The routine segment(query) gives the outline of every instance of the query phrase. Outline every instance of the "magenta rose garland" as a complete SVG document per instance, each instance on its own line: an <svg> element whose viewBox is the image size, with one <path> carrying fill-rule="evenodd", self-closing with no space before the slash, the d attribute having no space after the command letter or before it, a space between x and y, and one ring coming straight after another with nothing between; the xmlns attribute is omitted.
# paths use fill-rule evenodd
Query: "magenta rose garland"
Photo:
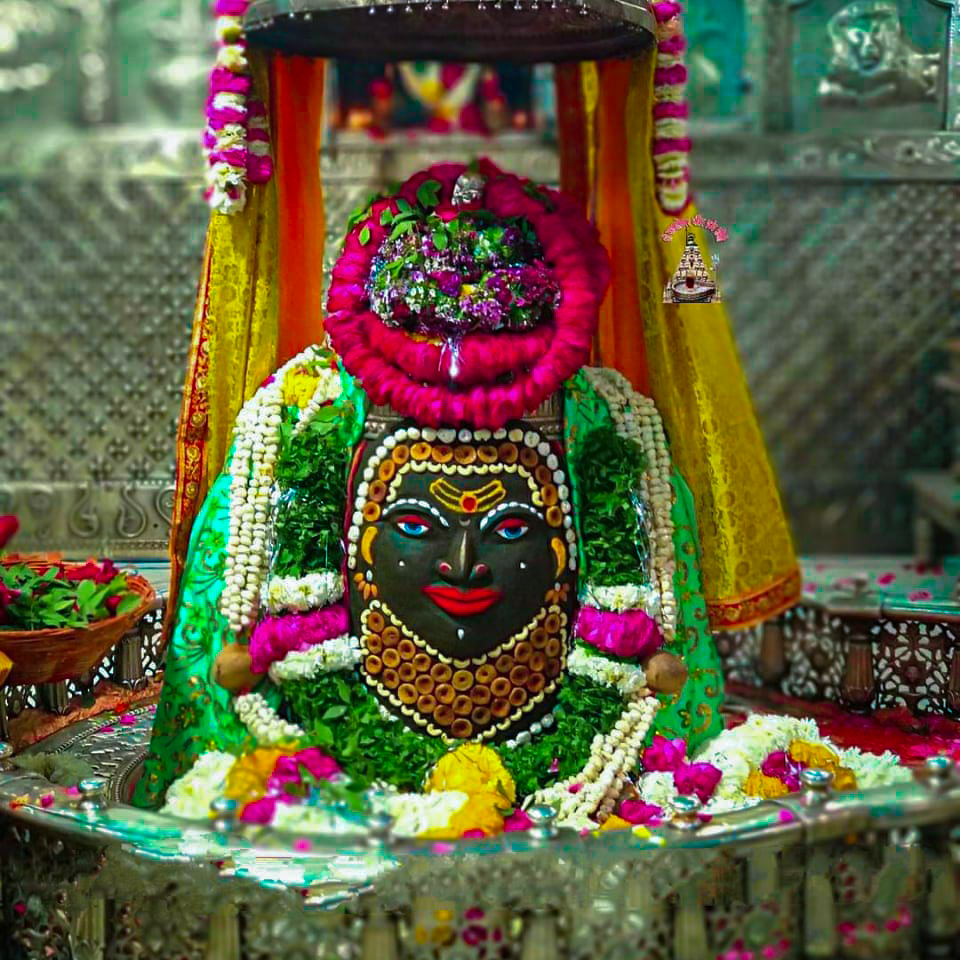
<svg viewBox="0 0 960 960"><path fill-rule="evenodd" d="M596 233L568 201L553 191L537 187L482 160L475 170L485 181L480 199L454 207L454 189L468 167L455 164L438 165L409 179L394 196L377 199L351 227L333 274L328 302L327 330L346 367L360 379L372 402L390 407L429 426L461 422L492 430L535 409L588 360L599 307L609 279L609 262ZM465 332L462 336L428 337L412 334L377 315L370 302L370 279L374 264L394 230L394 222L410 209L448 221L462 212L484 211L503 221L521 219L530 225L543 256L537 264L538 282L554 283L560 295L550 298L552 316L531 329ZM408 325L416 329L418 317L413 316Z"/></svg>

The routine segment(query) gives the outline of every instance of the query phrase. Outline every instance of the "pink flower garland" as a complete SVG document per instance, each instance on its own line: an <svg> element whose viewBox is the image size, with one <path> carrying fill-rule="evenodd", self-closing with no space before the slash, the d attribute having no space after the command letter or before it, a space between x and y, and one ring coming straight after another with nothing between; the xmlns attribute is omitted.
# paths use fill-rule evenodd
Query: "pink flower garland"
<svg viewBox="0 0 960 960"><path fill-rule="evenodd" d="M270 142L266 110L262 102L253 93L242 21L251 0L215 0L213 9L217 18L217 62L211 74L206 109L207 124L203 141L208 164L206 198L215 211L227 214L239 213L245 206L247 184L265 184L272 174L272 162L269 151Z"/></svg>
<svg viewBox="0 0 960 960"><path fill-rule="evenodd" d="M280 616L267 616L256 625L250 637L249 650L251 657L251 669L258 674L264 674L271 664L281 659L292 651L301 651L347 633L349 629L349 615L345 603L335 603L318 610L301 614L287 614Z"/></svg>
<svg viewBox="0 0 960 960"><path fill-rule="evenodd" d="M313 746L293 754L279 757L266 784L266 792L263 797L245 805L240 816L242 823L271 824L278 803L293 804L303 801L296 790L303 782L303 771L307 772L314 781L330 781L340 776L341 769L334 759Z"/></svg>
<svg viewBox="0 0 960 960"><path fill-rule="evenodd" d="M643 610L630 610L618 613L600 610L592 606L585 605L580 608L576 623L575 635L589 645L604 653L623 658L644 658L662 647L664 639L659 625Z"/></svg>
<svg viewBox="0 0 960 960"><path fill-rule="evenodd" d="M686 745L682 738L669 740L657 734L643 756L643 769L645 773L660 772L672 773L675 787L680 795L695 795L705 805L712 796L722 777L721 770L709 763L689 763L686 758Z"/></svg>
<svg viewBox="0 0 960 960"><path fill-rule="evenodd" d="M662 210L667 214L680 215L689 202L689 156L691 141L687 135L687 120L689 116L689 105L685 99L687 69L684 63L685 40L681 19L682 5L671 0L652 4L657 23L657 65L654 78L654 134L652 151L654 162L657 198Z"/></svg>
<svg viewBox="0 0 960 960"><path fill-rule="evenodd" d="M450 346L418 341L387 325L370 310L364 287L374 258L390 228L380 224L380 214L387 209L396 214L398 198L416 205L418 188L429 179L441 183L439 209L448 208L455 183L467 167L457 164L439 164L408 179L396 196L373 203L369 216L350 231L332 276L326 327L346 369L361 381L373 404L387 405L427 426L464 423L493 430L532 411L588 360L599 308L609 279L609 261L593 227L558 193L540 187L541 200L530 195L527 182L503 172L485 160L478 168L488 179L482 207L501 217L524 216L530 221L561 287L563 297L551 327L520 334L467 334L458 346L456 383L450 383ZM494 383L509 373L511 383ZM368 241L361 244L361 231Z"/></svg>

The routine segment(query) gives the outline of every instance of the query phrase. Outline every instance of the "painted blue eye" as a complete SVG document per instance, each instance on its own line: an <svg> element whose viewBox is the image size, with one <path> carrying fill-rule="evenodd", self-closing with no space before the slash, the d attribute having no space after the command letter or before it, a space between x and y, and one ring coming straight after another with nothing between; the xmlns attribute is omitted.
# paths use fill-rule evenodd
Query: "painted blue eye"
<svg viewBox="0 0 960 960"><path fill-rule="evenodd" d="M409 537L418 538L425 536L431 528L429 524L419 517L410 515L397 518L396 525L400 532Z"/></svg>
<svg viewBox="0 0 960 960"><path fill-rule="evenodd" d="M499 536L508 541L514 541L520 539L527 533L529 526L525 522L518 518L507 518L496 526L495 531Z"/></svg>

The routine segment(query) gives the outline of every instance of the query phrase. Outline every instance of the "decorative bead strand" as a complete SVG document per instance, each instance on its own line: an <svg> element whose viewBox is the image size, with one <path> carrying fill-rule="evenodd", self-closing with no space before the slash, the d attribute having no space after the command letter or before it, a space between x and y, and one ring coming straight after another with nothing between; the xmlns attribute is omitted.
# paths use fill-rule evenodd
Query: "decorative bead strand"
<svg viewBox="0 0 960 960"><path fill-rule="evenodd" d="M558 803L560 821L592 816L599 808L604 815L609 815L620 796L628 773L636 767L646 737L660 704L646 689L629 701L621 717L607 735L598 734L594 739L589 760L579 775L539 793L538 799ZM580 786L576 793L570 793L570 787ZM558 789L564 792L557 802Z"/></svg>
<svg viewBox="0 0 960 960"><path fill-rule="evenodd" d="M652 400L634 391L627 380L618 372L603 368L584 368L584 373L591 385L608 405L618 435L637 443L643 452L647 463L641 482L641 493L652 512L651 561L660 599L657 618L666 639L672 641L676 627L676 605L673 592L673 578L675 570L672 511L672 464L661 419Z"/></svg>
<svg viewBox="0 0 960 960"><path fill-rule="evenodd" d="M320 372L317 386L307 405L303 410L298 421L293 430L293 435L298 436L304 431L322 407L339 397L342 391L342 385L338 371L325 369Z"/></svg>
<svg viewBox="0 0 960 960"><path fill-rule="evenodd" d="M251 693L236 697L232 703L238 718L243 725L256 740L259 746L268 747L286 741L297 740L305 736L304 730L298 726L282 719L274 708L269 705L262 695Z"/></svg>
<svg viewBox="0 0 960 960"><path fill-rule="evenodd" d="M225 585L220 600L220 608L234 634L240 635L255 622L263 583L268 565L268 521L275 466L278 457L284 380L288 371L313 360L314 352L312 347L295 357L277 371L273 378L247 401L238 416L234 431L235 447L229 470L231 476L228 537L225 567Z"/></svg>

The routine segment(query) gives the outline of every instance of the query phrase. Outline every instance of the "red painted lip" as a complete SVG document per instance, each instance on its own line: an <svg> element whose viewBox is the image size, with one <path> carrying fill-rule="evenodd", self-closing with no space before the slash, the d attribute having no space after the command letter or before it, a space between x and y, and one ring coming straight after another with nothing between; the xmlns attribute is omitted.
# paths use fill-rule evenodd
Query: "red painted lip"
<svg viewBox="0 0 960 960"><path fill-rule="evenodd" d="M502 595L501 591L485 588L478 588L463 590L454 587L436 586L427 586L422 590L436 605L446 612L454 616L470 616L480 614L486 611L501 599Z"/></svg>

